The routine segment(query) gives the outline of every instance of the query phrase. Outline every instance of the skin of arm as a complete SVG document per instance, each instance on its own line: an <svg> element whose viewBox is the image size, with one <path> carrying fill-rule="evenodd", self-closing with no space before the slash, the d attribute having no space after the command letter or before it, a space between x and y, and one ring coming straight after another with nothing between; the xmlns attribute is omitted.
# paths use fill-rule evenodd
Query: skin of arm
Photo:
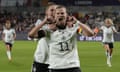
<svg viewBox="0 0 120 72"><path fill-rule="evenodd" d="M13 34L13 38L15 41L16 35L16 33Z"/></svg>
<svg viewBox="0 0 120 72"><path fill-rule="evenodd" d="M34 27L28 34L28 35L30 38L34 38L34 37L39 30L41 27L42 29L42 25L43 27L46 23L47 19L45 16L45 19L40 23L42 24L38 24L40 25Z"/></svg>
<svg viewBox="0 0 120 72"><path fill-rule="evenodd" d="M112 28L113 32L118 34L120 32L117 32L117 30Z"/></svg>
<svg viewBox="0 0 120 72"><path fill-rule="evenodd" d="M83 35L88 36L93 36L94 34L94 32L86 25L82 23L79 23L80 27L81 27L83 32L82 31Z"/></svg>
<svg viewBox="0 0 120 72"><path fill-rule="evenodd" d="M91 28L86 25L80 22L74 17L73 18L73 19L75 22L79 24L79 25L82 29L82 34L86 36L94 36L94 33L92 29L89 29Z"/></svg>

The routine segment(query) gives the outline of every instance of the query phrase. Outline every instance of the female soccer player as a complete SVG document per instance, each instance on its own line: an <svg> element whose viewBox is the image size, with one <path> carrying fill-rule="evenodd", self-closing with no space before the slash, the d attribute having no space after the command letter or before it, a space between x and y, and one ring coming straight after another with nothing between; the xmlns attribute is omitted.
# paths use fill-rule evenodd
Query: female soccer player
<svg viewBox="0 0 120 72"><path fill-rule="evenodd" d="M104 26L100 26L102 27L98 30L102 30L103 32L103 40L102 40L104 48L105 48L107 59L107 63L109 67L113 66L111 65L111 61L114 45L113 47L114 40L114 36L113 38L114 33L117 33L117 31L113 25L113 23L112 19L108 18L106 18L104 22ZM94 31L97 32L99 31ZM96 29L95 28L95 30L96 30Z"/></svg>
<svg viewBox="0 0 120 72"><path fill-rule="evenodd" d="M9 61L13 60L12 59L11 55L12 47L12 46L16 37L16 34L14 29L12 28L11 27L11 23L8 19L5 24L5 27L2 34L2 39L4 42L6 46L7 52L6 51Z"/></svg>
<svg viewBox="0 0 120 72"><path fill-rule="evenodd" d="M107 59L107 63L109 67L113 66L111 65L111 61L113 49L114 45L113 47L114 37L113 38L114 32L117 33L117 31L113 25L113 23L112 19L108 18L106 18L105 21L105 26L102 26L101 29L103 32L103 41L102 41L104 45L104 47L106 51Z"/></svg>

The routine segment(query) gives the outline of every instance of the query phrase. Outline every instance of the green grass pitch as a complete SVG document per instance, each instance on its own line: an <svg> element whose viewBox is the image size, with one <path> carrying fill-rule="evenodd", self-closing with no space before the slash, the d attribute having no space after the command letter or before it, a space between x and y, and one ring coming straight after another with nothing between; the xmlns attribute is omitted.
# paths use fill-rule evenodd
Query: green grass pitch
<svg viewBox="0 0 120 72"><path fill-rule="evenodd" d="M104 49L101 42L78 42L78 46L79 54L81 65L82 72L119 72L120 70L120 47L119 42L115 42L114 45L115 45L112 61L112 66L110 69L106 64L106 58L105 54ZM31 41L16 41L13 47L12 54L12 62L9 62L6 55L6 51L4 43L1 40L0 43L0 72L29 72L31 71L31 67L33 60L33 56L36 46L37 42Z"/></svg>

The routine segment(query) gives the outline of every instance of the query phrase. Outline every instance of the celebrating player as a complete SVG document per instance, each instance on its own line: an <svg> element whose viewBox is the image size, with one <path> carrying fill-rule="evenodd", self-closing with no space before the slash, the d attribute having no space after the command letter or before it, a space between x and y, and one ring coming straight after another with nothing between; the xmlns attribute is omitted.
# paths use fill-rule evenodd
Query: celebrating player
<svg viewBox="0 0 120 72"><path fill-rule="evenodd" d="M101 29L103 32L103 40L102 41L104 45L104 47L106 51L107 59L107 63L109 67L113 66L111 65L111 61L113 49L114 45L113 47L114 37L113 38L114 32L117 33L117 31L113 25L113 23L112 19L108 18L106 18L105 21L105 26L102 26Z"/></svg>
<svg viewBox="0 0 120 72"><path fill-rule="evenodd" d="M46 28L46 32L47 30L50 34L49 52L49 64L50 72L81 72L79 63L80 64L78 55L76 41L77 43L76 37L76 33L78 32L76 32L79 27L80 26L87 36L93 36L93 33L91 29L87 26L78 21L73 21L76 23L69 27L67 25L67 18L68 16L66 8L63 6L58 6L55 11L55 22L56 30L53 30L55 31L49 29L49 27ZM39 26L33 28L29 34L30 35L34 35L34 33L44 26L48 20L47 15L45 18Z"/></svg>
<svg viewBox="0 0 120 72"><path fill-rule="evenodd" d="M12 59L11 55L12 47L12 46L16 37L16 34L14 29L12 28L11 27L11 23L8 19L5 24L5 27L2 34L2 39L4 42L6 46L7 50L7 53L6 51L9 61L13 60Z"/></svg>

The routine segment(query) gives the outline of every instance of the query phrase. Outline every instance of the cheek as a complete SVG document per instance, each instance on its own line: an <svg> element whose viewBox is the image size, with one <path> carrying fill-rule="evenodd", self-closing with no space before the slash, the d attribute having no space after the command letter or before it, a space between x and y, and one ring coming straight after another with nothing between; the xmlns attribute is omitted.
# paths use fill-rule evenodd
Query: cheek
<svg viewBox="0 0 120 72"><path fill-rule="evenodd" d="M55 14L55 11L52 11L53 14Z"/></svg>
<svg viewBox="0 0 120 72"><path fill-rule="evenodd" d="M7 26L10 28L10 25Z"/></svg>
<svg viewBox="0 0 120 72"><path fill-rule="evenodd" d="M57 19L57 15L56 14L54 15L55 19Z"/></svg>
<svg viewBox="0 0 120 72"><path fill-rule="evenodd" d="M46 13L48 16L52 15L52 12L51 11L47 11Z"/></svg>
<svg viewBox="0 0 120 72"><path fill-rule="evenodd" d="M66 13L65 15L66 19L68 16Z"/></svg>
<svg viewBox="0 0 120 72"><path fill-rule="evenodd" d="M46 14L49 16L53 15L49 12Z"/></svg>

